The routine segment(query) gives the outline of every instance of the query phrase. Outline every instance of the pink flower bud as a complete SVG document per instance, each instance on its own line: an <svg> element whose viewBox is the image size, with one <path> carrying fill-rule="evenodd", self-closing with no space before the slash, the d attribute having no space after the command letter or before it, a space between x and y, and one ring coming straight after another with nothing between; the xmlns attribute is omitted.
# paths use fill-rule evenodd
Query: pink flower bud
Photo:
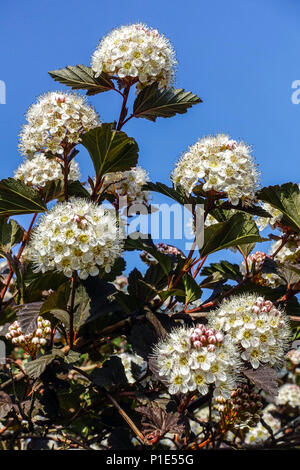
<svg viewBox="0 0 300 470"><path fill-rule="evenodd" d="M207 349L209 352L213 352L217 349L216 348L214 344L209 344L207 348Z"/></svg>
<svg viewBox="0 0 300 470"><path fill-rule="evenodd" d="M218 342L222 342L224 340L224 336L221 332L217 332L215 336L217 341Z"/></svg>
<svg viewBox="0 0 300 470"><path fill-rule="evenodd" d="M201 341L195 341L193 344L196 349L200 349L202 346L202 345Z"/></svg>
<svg viewBox="0 0 300 470"><path fill-rule="evenodd" d="M211 344L216 344L217 341L215 336L209 336L208 339L208 343Z"/></svg>

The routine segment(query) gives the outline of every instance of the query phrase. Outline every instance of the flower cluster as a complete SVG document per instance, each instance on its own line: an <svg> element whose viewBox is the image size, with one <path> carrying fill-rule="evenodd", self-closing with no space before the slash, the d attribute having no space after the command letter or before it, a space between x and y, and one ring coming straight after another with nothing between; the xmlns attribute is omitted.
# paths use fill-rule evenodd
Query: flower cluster
<svg viewBox="0 0 300 470"><path fill-rule="evenodd" d="M29 255L35 266L35 272L44 272L55 269L62 272L68 277L72 276L73 271L80 270L79 278L86 279L89 275L96 276L99 272L99 267L104 268L106 272L110 271L112 266L123 250L123 240L124 236L122 224L117 220L115 212L96 205L86 200L72 197L71 200L55 205L47 214L43 216L39 224L35 229L29 244Z"/></svg>
<svg viewBox="0 0 300 470"><path fill-rule="evenodd" d="M121 197L126 197L126 205L134 203L139 204L147 203L150 196L150 192L142 190L143 185L148 181L148 176L146 171L140 167L135 167L127 171L107 173L105 176L103 184L103 191L110 194L117 195L119 199Z"/></svg>
<svg viewBox="0 0 300 470"><path fill-rule="evenodd" d="M300 388L299 386L295 384L290 384L288 383L281 386L276 400L277 405L287 405L293 408L300 408Z"/></svg>
<svg viewBox="0 0 300 470"><path fill-rule="evenodd" d="M274 229L281 220L283 216L283 213L278 209L272 206L268 203L263 202L262 204L262 208L272 216L270 218L266 217L259 217L255 220L258 226L261 231L265 229L269 224L272 229Z"/></svg>
<svg viewBox="0 0 300 470"><path fill-rule="evenodd" d="M249 274L251 277L252 282L258 285L268 286L272 287L276 287L281 284L280 278L277 274L273 273L262 272L261 269L267 257L266 253L259 251L255 252L257 253L252 254L247 257L247 262ZM245 261L243 261L240 266L240 270L241 274L246 275L247 273L247 269Z"/></svg>
<svg viewBox="0 0 300 470"><path fill-rule="evenodd" d="M263 444L266 440L270 439L270 433L260 421L256 426L249 429L246 435L245 439L245 443L249 445L256 445ZM275 433L279 431L281 427L280 421L271 414L272 411L276 411L275 405L271 404L264 409L263 414L263 419L266 424L272 429L273 433Z"/></svg>
<svg viewBox="0 0 300 470"><path fill-rule="evenodd" d="M18 345L24 349L31 357L35 357L39 349L47 344L51 334L51 326L50 321L46 320L41 317L37 317L37 327L32 333L28 334L24 334L20 325L19 321L16 321L8 327L8 332L6 335L6 339L11 340L13 344Z"/></svg>
<svg viewBox="0 0 300 470"><path fill-rule="evenodd" d="M116 76L120 79L124 79L130 82L139 81L139 87L148 85L154 82L158 82L159 86L163 88L168 86L172 80L174 75L174 68L176 63L174 51L169 41L155 29L152 29L142 24L133 24L128 26L123 26L114 30L101 40L91 59L92 68L97 77L103 72L107 73L112 76Z"/></svg>
<svg viewBox="0 0 300 470"><path fill-rule="evenodd" d="M234 430L239 427L252 427L256 425L260 418L261 414L261 410L263 406L260 395L254 391L254 387L247 384L241 384L237 389L231 392L231 398L226 400L222 397L216 397L216 407L221 416L222 427L227 430L230 429Z"/></svg>
<svg viewBox="0 0 300 470"><path fill-rule="evenodd" d="M50 158L42 153L37 153L32 159L28 159L22 164L18 168L15 172L14 178L23 182L31 186L35 186L44 187L47 183L58 180L63 180L63 176L62 167L57 158ZM79 167L77 163L72 160L70 166L68 177L69 181L77 181L80 177Z"/></svg>
<svg viewBox="0 0 300 470"><path fill-rule="evenodd" d="M159 252L166 254L170 256L178 256L183 257L183 254L180 250L174 246L166 244L161 242L161 243L156 244L156 247ZM158 261L151 255L148 252L145 251L141 252L140 257L142 261L149 265L153 265L158 264Z"/></svg>
<svg viewBox="0 0 300 470"><path fill-rule="evenodd" d="M192 328L179 327L175 329L157 344L154 350L154 360L158 375L168 386L169 393L172 394L192 392L198 390L203 396L208 392L210 383L215 386L214 394L226 397L230 396L230 392L235 386L235 375L239 366L238 354L233 344L221 333L212 328L206 328L203 324L199 324Z"/></svg>
<svg viewBox="0 0 300 470"><path fill-rule="evenodd" d="M136 375L142 375L140 374L144 373L147 368L147 364L142 357L136 354L134 354L126 352L121 352L123 353L118 354L118 356L121 360L124 368L125 373L128 383L135 383L136 379L134 378L132 369L134 364L138 369L138 374Z"/></svg>
<svg viewBox="0 0 300 470"><path fill-rule="evenodd" d="M289 239L276 255L274 259L282 263L287 262L291 263L296 264L300 263L300 235L290 235ZM271 246L270 252L275 253L280 246L282 242L281 240L276 240Z"/></svg>
<svg viewBox="0 0 300 470"><path fill-rule="evenodd" d="M297 349L292 349L294 350L290 350L287 354L286 357L293 365L299 365L300 363L300 349L296 350Z"/></svg>
<svg viewBox="0 0 300 470"><path fill-rule="evenodd" d="M182 257L182 253L177 247L163 243L161 242L156 245L158 251L159 251L162 253L167 254L171 256L178 256Z"/></svg>
<svg viewBox="0 0 300 470"><path fill-rule="evenodd" d="M219 308L210 314L209 323L210 326L224 332L229 335L233 343L237 345L242 349L241 358L245 361L250 362L252 367L255 369L264 364L277 367L282 362L290 334L290 328L287 320L284 314L270 301L252 294L248 294L233 297L229 300L223 301Z"/></svg>
<svg viewBox="0 0 300 470"><path fill-rule="evenodd" d="M174 185L183 187L187 194L191 193L199 183L203 183L203 191L213 191L225 193L233 205L237 205L239 201L248 202L255 199L255 192L258 186L258 172L248 146L243 142L238 143L226 135L221 134L216 136L210 136L200 139L183 154L171 176Z"/></svg>
<svg viewBox="0 0 300 470"><path fill-rule="evenodd" d="M82 133L100 125L100 121L96 112L93 108L86 103L85 98L74 93L50 92L39 97L37 103L31 105L26 114L27 124L24 125L20 134L20 142L19 147L22 153L29 158L32 158L36 152L49 152L53 154L62 154L67 144L76 145L80 140L80 136Z"/></svg>

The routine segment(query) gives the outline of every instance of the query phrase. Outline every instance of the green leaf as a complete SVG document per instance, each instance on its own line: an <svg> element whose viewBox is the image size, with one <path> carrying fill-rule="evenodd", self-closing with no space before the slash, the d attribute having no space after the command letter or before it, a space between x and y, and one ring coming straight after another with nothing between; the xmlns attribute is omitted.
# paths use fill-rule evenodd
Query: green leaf
<svg viewBox="0 0 300 470"><path fill-rule="evenodd" d="M40 314L40 310L43 303L41 302L34 302L26 304L19 306L22 307L18 310L17 315L20 326L22 330L25 335L33 333L37 326L36 320Z"/></svg>
<svg viewBox="0 0 300 470"><path fill-rule="evenodd" d="M82 89L87 90L87 95L93 95L114 89L115 88L113 83L110 79L107 74L103 73L98 77L96 78L94 73L91 68L84 65L78 65L74 66L68 66L65 68L48 72L51 77L56 81L68 86L69 86L73 89Z"/></svg>
<svg viewBox="0 0 300 470"><path fill-rule="evenodd" d="M32 379L36 379L39 378L49 364L57 357L57 353L56 353L50 352L52 353L46 354L32 361L25 363L24 366L25 371Z"/></svg>
<svg viewBox="0 0 300 470"><path fill-rule="evenodd" d="M51 310L56 309L67 310L68 303L70 292L70 286L68 282L67 282L63 284L62 284L57 291L50 294L43 304L40 310L40 314L51 312Z"/></svg>
<svg viewBox="0 0 300 470"><path fill-rule="evenodd" d="M89 199L90 197L90 193L84 188L83 184L79 181L74 181L68 184L68 192L69 196L72 196L85 198Z"/></svg>
<svg viewBox="0 0 300 470"><path fill-rule="evenodd" d="M214 252L233 246L262 241L257 227L252 218L242 213L236 213L231 218L224 222L218 223L205 228L204 235L204 243L201 249L201 255L202 257Z"/></svg>
<svg viewBox="0 0 300 470"><path fill-rule="evenodd" d="M154 122L159 117L165 117L163 118L171 117L177 114L181 114L186 113L188 108L192 107L195 104L203 102L198 96L190 92L180 89L169 88L165 90L159 90L157 83L154 83L146 87L138 94L133 106L133 115L138 118L145 118Z"/></svg>
<svg viewBox="0 0 300 470"><path fill-rule="evenodd" d="M0 254L4 255L11 252L12 247L16 244L20 243L22 241L24 234L24 230L16 221L12 220L7 221L6 218L1 217L0 220Z"/></svg>
<svg viewBox="0 0 300 470"><path fill-rule="evenodd" d="M90 298L84 286L81 283L77 288L75 293L74 308L74 330L77 332L82 325L86 322L90 315Z"/></svg>
<svg viewBox="0 0 300 470"><path fill-rule="evenodd" d="M185 303L187 304L194 301L199 299L202 295L202 291L193 277L188 273L186 273L183 277L182 279L185 290Z"/></svg>
<svg viewBox="0 0 300 470"><path fill-rule="evenodd" d="M22 214L37 213L46 211L47 207L40 197L38 191L28 186L22 182L14 179L14 178L0 180L0 215L4 216L8 216Z"/></svg>
<svg viewBox="0 0 300 470"><path fill-rule="evenodd" d="M193 201L191 197L190 198L186 196L185 191L180 189L180 188L175 189L174 187L169 187L166 185L162 183L158 182L154 183L150 182L143 186L144 190L157 192L164 195L169 197L177 202L182 205L189 204L191 204Z"/></svg>
<svg viewBox="0 0 300 470"><path fill-rule="evenodd" d="M138 146L134 139L127 136L124 132L114 130L111 123L105 123L100 126L89 131L82 135L82 143L87 149L92 159L96 174L98 178L108 172L125 171L130 169L136 165L138 160Z"/></svg>
<svg viewBox="0 0 300 470"><path fill-rule="evenodd" d="M241 280L242 276L239 269L239 265L237 264L233 264L227 261L227 260L223 260L218 263L212 263L208 266L203 268L201 272L201 276L210 276L217 272L221 274L220 278L226 280L230 279L233 280Z"/></svg>
<svg viewBox="0 0 300 470"><path fill-rule="evenodd" d="M300 190L297 184L293 183L287 183L280 186L279 185L266 187L262 189L257 193L257 197L261 200L268 203L273 207L281 211L284 216L281 222L285 224L289 225L298 231L300 230Z"/></svg>
<svg viewBox="0 0 300 470"><path fill-rule="evenodd" d="M24 280L26 286L28 290L32 292L39 291L56 290L63 284L67 282L67 280L63 273L56 271L49 271L44 273L38 272L40 273L35 273L30 270L31 264L26 273Z"/></svg>

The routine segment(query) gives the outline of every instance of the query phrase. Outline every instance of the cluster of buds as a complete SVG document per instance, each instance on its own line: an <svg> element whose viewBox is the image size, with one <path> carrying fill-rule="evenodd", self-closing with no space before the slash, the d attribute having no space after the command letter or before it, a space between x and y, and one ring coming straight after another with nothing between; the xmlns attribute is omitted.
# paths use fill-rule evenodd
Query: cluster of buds
<svg viewBox="0 0 300 470"><path fill-rule="evenodd" d="M265 313L269 313L272 309L272 313L275 317L276 316L280 315L280 311L276 309L274 305L270 300L266 300L262 297L258 297L252 306L252 312L256 314Z"/></svg>
<svg viewBox="0 0 300 470"><path fill-rule="evenodd" d="M173 256L182 256L182 252L177 248L174 246L163 243L158 243L156 246L158 250L159 251L165 254L167 254Z"/></svg>
<svg viewBox="0 0 300 470"><path fill-rule="evenodd" d="M222 397L216 397L216 407L221 416L221 424L223 428L227 430L231 429L232 430L241 427L254 427L259 422L262 412L263 406L260 395L255 392L253 386L246 384L241 384L237 389L231 392L231 399L225 399Z"/></svg>
<svg viewBox="0 0 300 470"><path fill-rule="evenodd" d="M162 253L172 256L179 256L183 257L182 253L179 249L174 246L163 243L157 243L156 246L157 250ZM158 261L151 255L148 252L144 251L140 254L140 259L148 265L153 265L158 264Z"/></svg>
<svg viewBox="0 0 300 470"><path fill-rule="evenodd" d="M28 334L24 334L20 325L19 321L15 321L8 329L9 331L6 335L6 339L11 340L13 344L18 345L23 348L25 352L29 354L32 357L36 357L38 350L42 347L46 345L49 338L51 334L51 325L50 321L46 320L41 317L37 317L37 327L32 333Z"/></svg>
<svg viewBox="0 0 300 470"><path fill-rule="evenodd" d="M208 352L214 352L216 349L216 344L221 344L224 340L224 336L221 332L217 332L214 328L207 328L202 324L197 324L195 328L192 329L191 340L192 344L196 349L200 349L202 347L207 347Z"/></svg>

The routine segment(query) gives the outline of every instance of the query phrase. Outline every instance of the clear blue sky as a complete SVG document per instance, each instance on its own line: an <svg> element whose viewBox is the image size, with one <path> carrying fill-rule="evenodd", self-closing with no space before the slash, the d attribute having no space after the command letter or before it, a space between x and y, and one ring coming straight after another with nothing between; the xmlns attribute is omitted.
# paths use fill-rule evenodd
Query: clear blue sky
<svg viewBox="0 0 300 470"><path fill-rule="evenodd" d="M184 115L169 119L161 119L155 124L145 120L132 120L124 130L138 141L140 148L139 164L149 171L152 181L167 182L174 163L187 146L195 142L199 136L219 132L229 133L234 139L242 138L253 146L253 153L262 173L263 185L299 180L300 135L299 130L300 106L291 103L292 82L300 78L300 60L299 56L300 30L299 26L300 4L299 0L187 0L183 2L178 0L121 1L81 0L1 0L0 37L0 54L1 58L0 79L5 81L7 89L7 104L0 105L1 179L11 175L21 161L17 148L19 131L27 108L39 94L52 90L66 89L52 80L46 71L81 63L89 65L91 56L100 38L116 26L141 21L163 32L172 42L177 53L178 67L175 85L197 93L204 101ZM120 105L120 96L106 93L91 98L103 121L109 122L117 118ZM88 155L83 152L79 159L83 176L89 171Z"/></svg>

